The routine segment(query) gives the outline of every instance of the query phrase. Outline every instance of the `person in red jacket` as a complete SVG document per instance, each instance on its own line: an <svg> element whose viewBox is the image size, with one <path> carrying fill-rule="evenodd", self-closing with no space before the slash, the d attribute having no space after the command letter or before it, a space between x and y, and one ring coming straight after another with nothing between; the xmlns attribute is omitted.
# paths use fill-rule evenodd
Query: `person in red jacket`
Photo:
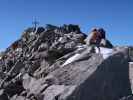
<svg viewBox="0 0 133 100"><path fill-rule="evenodd" d="M97 47L100 53L100 47L99 49L101 39L101 35L99 31L98 33L98 30L95 28L94 28L86 39L85 41L87 45L92 47L92 50L90 51L95 52L95 47Z"/></svg>

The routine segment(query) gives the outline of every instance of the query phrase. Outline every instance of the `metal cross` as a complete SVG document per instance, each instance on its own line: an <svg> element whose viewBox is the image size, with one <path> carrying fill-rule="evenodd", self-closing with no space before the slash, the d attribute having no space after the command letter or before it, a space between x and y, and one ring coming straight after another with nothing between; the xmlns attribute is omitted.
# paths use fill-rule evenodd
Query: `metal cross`
<svg viewBox="0 0 133 100"><path fill-rule="evenodd" d="M36 29L38 24L40 23L35 19L32 23L33 24L35 29Z"/></svg>

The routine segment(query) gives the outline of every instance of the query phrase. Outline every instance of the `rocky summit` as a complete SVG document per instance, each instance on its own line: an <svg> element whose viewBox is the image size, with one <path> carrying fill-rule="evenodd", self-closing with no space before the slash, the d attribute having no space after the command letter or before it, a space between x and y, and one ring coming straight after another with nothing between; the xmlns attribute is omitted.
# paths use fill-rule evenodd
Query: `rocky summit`
<svg viewBox="0 0 133 100"><path fill-rule="evenodd" d="M20 38L9 46L5 51L0 53L0 100L133 100L132 91L133 93L133 47L125 46L113 46L109 40L105 37L105 32L101 28L100 32L104 33L102 36L102 42L100 41L98 45L94 45L95 39L97 39L96 35L93 34L97 32L96 28L92 33L93 38L91 38L81 31L78 25L72 25L74 24L60 26L56 26L48 24L47 23L46 27L38 27L36 28L32 27L25 30Z"/></svg>

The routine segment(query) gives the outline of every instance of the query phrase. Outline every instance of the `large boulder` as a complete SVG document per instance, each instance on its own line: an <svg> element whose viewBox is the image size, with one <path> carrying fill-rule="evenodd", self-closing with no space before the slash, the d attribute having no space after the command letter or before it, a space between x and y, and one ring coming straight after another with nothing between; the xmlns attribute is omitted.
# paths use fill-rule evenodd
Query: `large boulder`
<svg viewBox="0 0 133 100"><path fill-rule="evenodd" d="M120 100L133 100L133 95L129 95L129 96L121 98Z"/></svg>
<svg viewBox="0 0 133 100"><path fill-rule="evenodd" d="M70 95L66 97L64 97L64 94L61 94L58 96L59 100L62 100L63 97L64 99L63 100L89 100L87 99L96 100L117 100L123 97L123 96L127 96L131 94L130 82L129 80L128 73L129 75L128 64L128 58L122 52L118 52L108 58L109 59L104 60L100 58L102 57L98 55L94 55L89 59L83 60L69 64L50 73L50 76L53 76L56 80L54 84L65 85L67 86L72 85L76 85L76 87Z"/></svg>

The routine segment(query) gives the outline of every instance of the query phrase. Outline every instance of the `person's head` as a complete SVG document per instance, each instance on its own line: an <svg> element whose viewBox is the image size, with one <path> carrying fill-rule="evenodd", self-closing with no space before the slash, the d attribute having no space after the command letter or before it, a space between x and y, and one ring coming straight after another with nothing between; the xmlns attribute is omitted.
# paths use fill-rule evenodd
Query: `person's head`
<svg viewBox="0 0 133 100"><path fill-rule="evenodd" d="M103 28L99 28L98 31L101 35L101 38L106 38L105 33L106 35L106 32Z"/></svg>
<svg viewBox="0 0 133 100"><path fill-rule="evenodd" d="M96 32L97 30L97 28L93 28L92 27L91 32Z"/></svg>

